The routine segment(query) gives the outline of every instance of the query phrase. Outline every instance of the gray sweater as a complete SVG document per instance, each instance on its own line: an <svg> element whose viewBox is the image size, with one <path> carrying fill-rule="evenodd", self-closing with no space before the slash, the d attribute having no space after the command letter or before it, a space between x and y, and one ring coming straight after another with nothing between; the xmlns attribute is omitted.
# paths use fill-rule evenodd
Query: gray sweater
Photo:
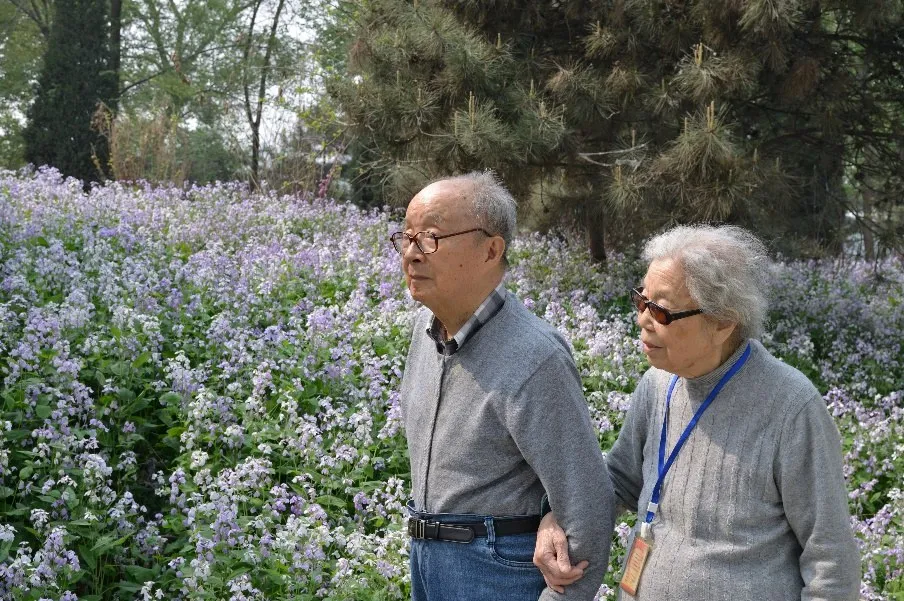
<svg viewBox="0 0 904 601"><path fill-rule="evenodd" d="M731 379L704 414L666 477L653 529L654 547L640 582L637 599L724 600L728 601L857 600L860 580L860 560L850 524L838 431L818 391L802 373L771 356L758 341L751 341L752 353L746 365ZM618 440L606 458L619 503L638 512L638 523L643 519L657 476L657 460L667 387L672 374L651 367L640 382ZM679 379L672 396L666 447L666 458L696 409L744 349L744 345L718 369L697 379ZM632 598L620 590L622 599Z"/></svg>
<svg viewBox="0 0 904 601"><path fill-rule="evenodd" d="M433 315L424 309L416 320L401 389L401 405L411 461L413 497L417 509L434 513L462 513L500 516L538 514L544 491L569 537L571 557L591 561L585 577L561 596L547 588L540 599L592 599L606 570L614 518L614 496L583 394L581 383L567 343L555 329L528 311L510 292L502 308L454 355L443 357L425 331Z"/></svg>

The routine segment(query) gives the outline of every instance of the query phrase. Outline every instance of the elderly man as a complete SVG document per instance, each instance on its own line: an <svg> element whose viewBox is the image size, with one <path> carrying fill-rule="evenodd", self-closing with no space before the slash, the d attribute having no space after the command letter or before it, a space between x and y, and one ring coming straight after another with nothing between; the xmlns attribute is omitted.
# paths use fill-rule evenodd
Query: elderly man
<svg viewBox="0 0 904 601"><path fill-rule="evenodd" d="M469 174L432 183L416 195L407 208L404 231L391 235L412 297L427 307L417 316L401 389L401 404L410 455L413 492L408 529L411 536L411 586L413 601L534 601L538 599L593 599L606 568L614 516L614 496L582 392L581 383L567 343L555 329L529 312L503 285L507 247L515 231L515 201L491 172ZM545 588L542 573L531 564L543 497L547 496L569 538L569 556L589 562L586 578L568 588L566 596Z"/></svg>

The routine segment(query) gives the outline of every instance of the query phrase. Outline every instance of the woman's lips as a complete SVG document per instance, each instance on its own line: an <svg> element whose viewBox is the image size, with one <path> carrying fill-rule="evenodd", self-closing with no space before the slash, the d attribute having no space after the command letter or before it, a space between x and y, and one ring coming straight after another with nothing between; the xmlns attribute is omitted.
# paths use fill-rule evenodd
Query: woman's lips
<svg viewBox="0 0 904 601"><path fill-rule="evenodd" d="M645 341L642 341L643 351L644 352L651 352L649 351L660 349L661 347L654 345L651 344Z"/></svg>

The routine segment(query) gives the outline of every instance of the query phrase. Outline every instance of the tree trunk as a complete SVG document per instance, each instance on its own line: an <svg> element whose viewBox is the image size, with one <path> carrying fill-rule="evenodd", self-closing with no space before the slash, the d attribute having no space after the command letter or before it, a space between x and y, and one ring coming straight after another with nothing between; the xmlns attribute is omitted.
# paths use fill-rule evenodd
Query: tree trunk
<svg viewBox="0 0 904 601"><path fill-rule="evenodd" d="M596 263L605 263L607 258L605 248L605 226L602 211L593 206L591 201L587 201L587 205L585 205L585 229L587 233L588 244L591 257Z"/></svg>
<svg viewBox="0 0 904 601"><path fill-rule="evenodd" d="M871 262L875 260L875 242L872 229L871 228L874 204L873 199L875 193L865 185L862 193L863 205L862 218L859 223L864 247L864 260Z"/></svg>
<svg viewBox="0 0 904 601"><path fill-rule="evenodd" d="M110 34L110 68L113 73L115 83L116 97L115 101L118 105L120 90L121 41L122 17L122 0L111 0L110 7L110 21L111 25ZM110 107L115 110L116 107Z"/></svg>
<svg viewBox="0 0 904 601"><path fill-rule="evenodd" d="M261 65L260 77L258 85L256 105L252 111L250 83L247 75L250 71L252 58L251 49L253 43L256 21L262 2L260 0L254 4L245 48L243 52L244 66L243 83L246 115L252 132L251 184L254 190L258 190L260 186L259 165L260 139L260 127L266 90L266 84L276 40L277 31L285 0L279 0L271 24L264 56Z"/></svg>
<svg viewBox="0 0 904 601"><path fill-rule="evenodd" d="M260 141L260 130L259 123L251 122L252 132L252 146L251 167L250 182L252 190L256 191L260 190L259 165Z"/></svg>

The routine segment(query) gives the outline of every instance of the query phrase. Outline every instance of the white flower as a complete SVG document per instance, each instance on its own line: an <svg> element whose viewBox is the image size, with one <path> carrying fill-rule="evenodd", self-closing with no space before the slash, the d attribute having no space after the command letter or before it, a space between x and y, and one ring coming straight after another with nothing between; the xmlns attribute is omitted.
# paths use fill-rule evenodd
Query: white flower
<svg viewBox="0 0 904 601"><path fill-rule="evenodd" d="M197 450L192 452L191 457L191 461L190 468L195 469L205 466L209 458L209 454L203 451Z"/></svg>
<svg viewBox="0 0 904 601"><path fill-rule="evenodd" d="M43 509L37 508L32 510L30 516L31 521L35 528L40 530L49 520L49 516L48 512Z"/></svg>

